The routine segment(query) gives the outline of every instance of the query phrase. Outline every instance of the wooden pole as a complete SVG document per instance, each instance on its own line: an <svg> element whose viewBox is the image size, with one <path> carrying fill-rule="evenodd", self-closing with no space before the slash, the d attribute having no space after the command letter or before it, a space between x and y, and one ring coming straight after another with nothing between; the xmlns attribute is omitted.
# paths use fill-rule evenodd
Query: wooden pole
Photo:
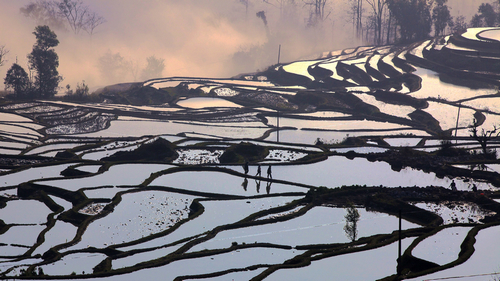
<svg viewBox="0 0 500 281"><path fill-rule="evenodd" d="M399 230L398 253L398 261L397 259L398 268L397 270L399 276L399 264L401 260L402 242L401 243L402 237L402 221L401 210L399 210Z"/></svg>
<svg viewBox="0 0 500 281"><path fill-rule="evenodd" d="M279 144L279 111L277 111L277 141Z"/></svg>
<svg viewBox="0 0 500 281"><path fill-rule="evenodd" d="M279 45L278 56L278 62L277 62L279 65L280 61L280 56L281 48L281 44Z"/></svg>
<svg viewBox="0 0 500 281"><path fill-rule="evenodd" d="M458 130L459 120L461 105L461 103L459 103L459 105L457 117L456 125L455 138L457 144L457 138L456 140Z"/></svg>
<svg viewBox="0 0 500 281"><path fill-rule="evenodd" d="M399 237L398 254L398 259L402 258L401 257L401 251L402 245L401 247L402 231L402 223L401 210L399 210Z"/></svg>

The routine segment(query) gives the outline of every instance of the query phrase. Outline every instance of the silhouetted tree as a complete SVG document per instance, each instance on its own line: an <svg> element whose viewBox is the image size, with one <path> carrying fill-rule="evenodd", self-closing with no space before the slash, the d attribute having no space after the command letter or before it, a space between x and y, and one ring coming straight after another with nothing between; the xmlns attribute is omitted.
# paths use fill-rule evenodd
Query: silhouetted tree
<svg viewBox="0 0 500 281"><path fill-rule="evenodd" d="M402 42L408 42L422 40L429 36L431 29L432 22L431 19L430 6L427 0L387 0L389 9L390 9L399 27L400 38Z"/></svg>
<svg viewBox="0 0 500 281"><path fill-rule="evenodd" d="M380 46L383 42L382 43L383 21L383 17L387 3L387 1L385 0L366 0L366 1L372 8L373 15L374 35L374 43Z"/></svg>
<svg viewBox="0 0 500 281"><path fill-rule="evenodd" d="M346 223L344 229L347 238L353 242L357 239L358 230L357 229L357 222L359 221L360 215L355 207L352 203L346 208L347 214L345 215Z"/></svg>
<svg viewBox="0 0 500 281"><path fill-rule="evenodd" d="M329 0L304 0L305 5L310 7L310 10L309 17L307 25L310 26L315 26L319 25L328 17L330 13L326 14L325 13L326 4Z"/></svg>
<svg viewBox="0 0 500 281"><path fill-rule="evenodd" d="M59 84L62 79L57 70L59 63L58 55L56 53L54 49L59 43L57 36L48 26L36 26L34 34L36 37L36 43L34 44L32 52L28 56L30 68L35 71L34 82L34 97L39 97L46 98L54 96L56 94Z"/></svg>
<svg viewBox="0 0 500 281"><path fill-rule="evenodd" d="M92 37L96 28L106 22L105 18L101 16L95 12L90 11L87 15L85 25L84 23L83 29Z"/></svg>
<svg viewBox="0 0 500 281"><path fill-rule="evenodd" d="M89 88L85 81L82 81L82 83L77 83L77 86L75 91L72 90L70 85L68 84L66 87L67 90L65 94L65 98L69 100L82 101L86 100L89 94Z"/></svg>
<svg viewBox="0 0 500 281"><path fill-rule="evenodd" d="M46 25L51 27L57 30L66 30L65 26L64 19L60 17L57 5L50 1L42 0L38 0L30 3L25 6L20 8L20 12L26 17L33 19L37 25Z"/></svg>
<svg viewBox="0 0 500 281"><path fill-rule="evenodd" d="M482 17L483 18L486 25L487 26L495 26L497 21L497 15L492 5L488 3L484 3L482 4L481 4L478 10L479 13Z"/></svg>
<svg viewBox="0 0 500 281"><path fill-rule="evenodd" d="M74 34L79 34L82 29L84 29L87 22L91 12L88 6L84 5L82 1L78 0L63 0L57 4L58 10L60 16L65 19Z"/></svg>
<svg viewBox="0 0 500 281"><path fill-rule="evenodd" d="M353 29L355 30L357 38L362 38L363 34L363 21L362 23L363 15L363 0L349 0L351 1L350 6L350 10L349 12L352 17Z"/></svg>
<svg viewBox="0 0 500 281"><path fill-rule="evenodd" d="M496 26L498 16L494 9L492 5L488 3L484 3L479 6L478 10L478 14L475 14L472 19L470 23L472 27L491 27Z"/></svg>
<svg viewBox="0 0 500 281"><path fill-rule="evenodd" d="M467 31L467 24L464 16L458 16L452 23L450 27L452 29L452 33L455 34L461 34Z"/></svg>
<svg viewBox="0 0 500 281"><path fill-rule="evenodd" d="M447 5L446 4L448 0L436 0L436 6L433 8L432 13L432 18L434 25L435 37L442 35L444 35L444 31L447 26L449 26L453 25L452 22L453 18L451 17L450 12Z"/></svg>
<svg viewBox="0 0 500 281"><path fill-rule="evenodd" d="M18 98L26 97L25 96L29 88L30 81L27 73L21 66L16 63L15 62L7 72L4 83L5 85L5 90L13 89L14 95Z"/></svg>
<svg viewBox="0 0 500 281"><path fill-rule="evenodd" d="M68 28L75 34L79 34L82 30L86 31L89 35L93 34L95 29L100 25L106 22L104 18L91 9L80 0L60 0L58 1L39 0L28 4L20 9L21 13L27 17L34 19L38 25L47 25L55 29L64 30Z"/></svg>
<svg viewBox="0 0 500 281"><path fill-rule="evenodd" d="M483 154L486 156L492 156L496 157L496 151L492 150L488 150L487 146L489 142L493 139L498 137L500 134L500 129L495 126L494 126L492 130L484 130L484 128L481 129L481 132L478 131L478 125L479 127L478 121L475 117L473 120L473 124L471 126L469 130L470 134L471 137L477 141L480 145L482 149Z"/></svg>
<svg viewBox="0 0 500 281"><path fill-rule="evenodd" d="M147 58L147 66L142 70L141 79L143 80L147 80L153 78L158 78L162 77L163 70L165 69L164 59L158 58L157 59L154 55Z"/></svg>
<svg viewBox="0 0 500 281"><path fill-rule="evenodd" d="M472 18L470 22L470 26L473 27L483 27L485 25L483 20L480 15L476 14L475 14Z"/></svg>

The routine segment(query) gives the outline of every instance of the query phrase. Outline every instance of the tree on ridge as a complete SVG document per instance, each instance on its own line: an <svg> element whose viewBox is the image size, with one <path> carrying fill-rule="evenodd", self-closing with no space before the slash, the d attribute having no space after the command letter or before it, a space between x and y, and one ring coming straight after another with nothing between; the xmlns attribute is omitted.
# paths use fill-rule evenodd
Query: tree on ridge
<svg viewBox="0 0 500 281"><path fill-rule="evenodd" d="M28 56L29 68L35 72L33 85L34 89L34 98L49 98L55 95L59 86L59 83L62 79L58 72L59 60L58 56L54 49L59 43L57 36L48 26L37 26L33 33L36 37L36 43L34 44L32 52Z"/></svg>

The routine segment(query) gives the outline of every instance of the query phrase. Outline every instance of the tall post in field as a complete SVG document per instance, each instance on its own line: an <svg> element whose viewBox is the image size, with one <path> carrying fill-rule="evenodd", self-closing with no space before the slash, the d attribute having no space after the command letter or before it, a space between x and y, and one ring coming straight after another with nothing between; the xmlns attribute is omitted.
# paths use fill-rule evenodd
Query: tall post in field
<svg viewBox="0 0 500 281"><path fill-rule="evenodd" d="M397 271L399 276L399 264L401 260L401 251L402 246L401 242L402 236L402 223L401 210L399 210L399 233L398 250L398 258L397 262L398 266L398 270Z"/></svg>
<svg viewBox="0 0 500 281"><path fill-rule="evenodd" d="M455 140L457 144L457 138L456 140L458 129L459 120L461 105L461 103L459 103L457 118L456 125L455 136Z"/></svg>
<svg viewBox="0 0 500 281"><path fill-rule="evenodd" d="M277 112L277 141L279 144L279 109Z"/></svg>
<svg viewBox="0 0 500 281"><path fill-rule="evenodd" d="M280 62L280 56L281 48L281 44L279 45L278 56L278 60L277 64L281 63Z"/></svg>

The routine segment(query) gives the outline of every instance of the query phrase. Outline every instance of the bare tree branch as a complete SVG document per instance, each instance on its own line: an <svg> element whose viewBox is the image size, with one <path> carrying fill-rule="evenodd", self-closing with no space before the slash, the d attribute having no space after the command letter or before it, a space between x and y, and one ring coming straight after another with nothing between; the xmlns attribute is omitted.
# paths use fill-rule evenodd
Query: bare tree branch
<svg viewBox="0 0 500 281"><path fill-rule="evenodd" d="M473 122L469 131L471 134L470 136L477 141L480 145L482 149L484 155L491 155L491 149L490 152L487 148L487 145L489 141L493 139L498 137L500 134L500 128L499 128L495 125L492 130L487 130L486 132L484 128L481 129L481 133L478 132L478 128L479 124L478 120L474 117Z"/></svg>
<svg viewBox="0 0 500 281"><path fill-rule="evenodd" d="M6 47L2 45L1 47L0 45L0 66L3 66L6 61L7 63L6 56L9 52L9 50L5 48Z"/></svg>
<svg viewBox="0 0 500 281"><path fill-rule="evenodd" d="M382 44L382 30L383 20L382 20L385 8L387 1L385 0L366 0L366 1L372 8L375 21L375 34L374 38L375 44L380 45Z"/></svg>
<svg viewBox="0 0 500 281"><path fill-rule="evenodd" d="M83 29L91 36L93 35L95 28L105 23L106 22L105 18L99 15L95 12L91 12L87 14L87 16Z"/></svg>
<svg viewBox="0 0 500 281"><path fill-rule="evenodd" d="M310 26L314 26L324 21L329 14L325 17L325 7L328 0L304 0L304 5L310 6L311 9L310 13L308 25Z"/></svg>
<svg viewBox="0 0 500 281"><path fill-rule="evenodd" d="M97 27L106 22L104 18L92 10L80 0L37 0L20 9L21 13L28 17L34 19L38 25L47 25L57 29L70 29L75 34L80 34L81 30L86 31L91 37Z"/></svg>
<svg viewBox="0 0 500 281"><path fill-rule="evenodd" d="M61 16L66 19L71 29L75 34L79 34L79 33L84 27L87 16L89 12L89 8L82 3L84 2L72 0L64 0L58 4L59 12Z"/></svg>

